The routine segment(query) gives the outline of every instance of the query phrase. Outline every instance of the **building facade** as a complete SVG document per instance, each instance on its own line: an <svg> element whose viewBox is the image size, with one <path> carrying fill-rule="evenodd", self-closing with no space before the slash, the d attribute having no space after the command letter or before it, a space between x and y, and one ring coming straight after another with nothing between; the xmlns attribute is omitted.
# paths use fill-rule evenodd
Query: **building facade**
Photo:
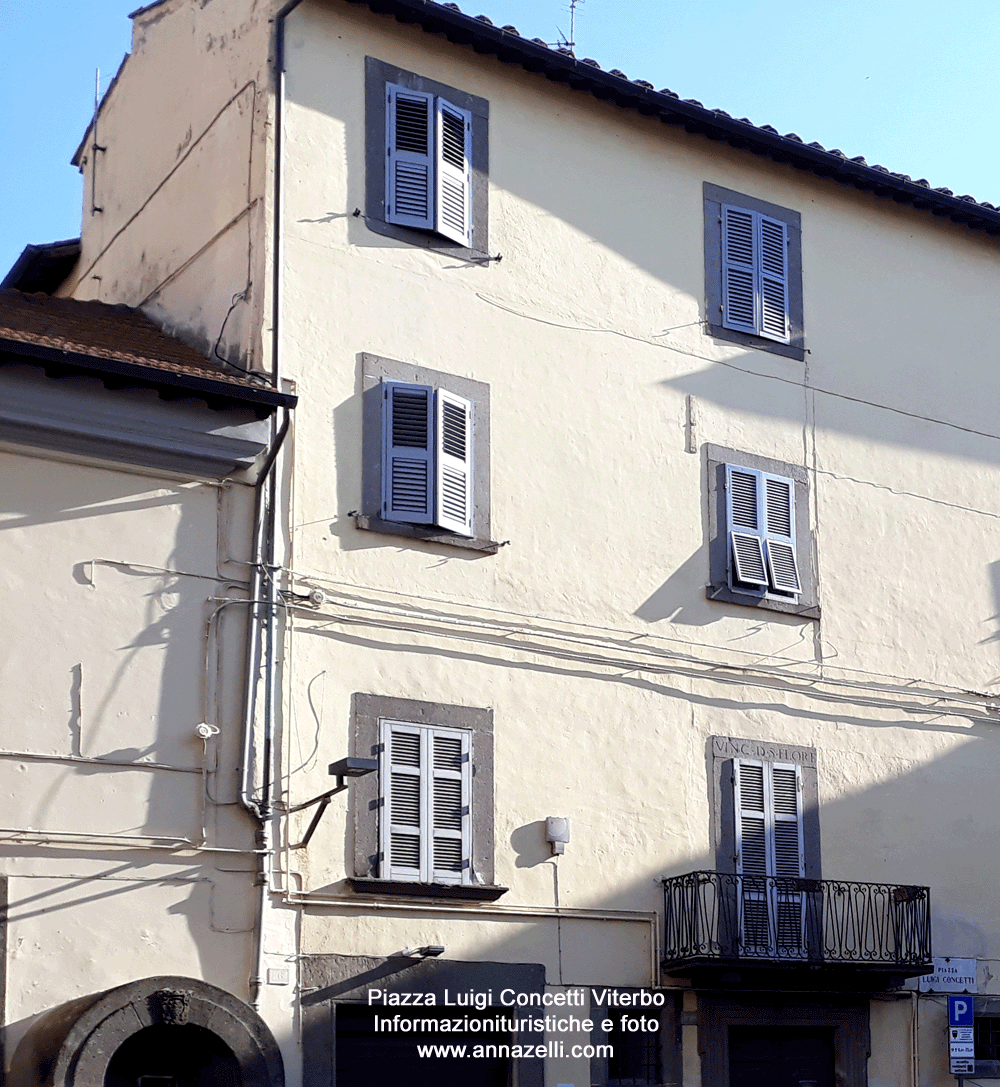
<svg viewBox="0 0 1000 1087"><path fill-rule="evenodd" d="M1000 210L691 103L429 0L313 0L284 4L164 0L135 12L133 48L76 155L86 183L80 257L55 294L137 308L227 372L299 401L257 513L243 521L249 615L242 836L258 829L265 892L251 915L259 959L233 959L209 981L256 1008L281 1048L286 1082L314 1087L389 1081L752 1087L759 1083L929 1087L950 1082L944 995L921 979L944 957L973 963L974 1075L1000 1074L1000 933L992 900L998 821L989 804L998 758L996 517L995 306ZM97 983L83 977L33 1003L10 989L7 1020L15 1024ZM467 1045L465 1058L417 1047Z"/></svg>

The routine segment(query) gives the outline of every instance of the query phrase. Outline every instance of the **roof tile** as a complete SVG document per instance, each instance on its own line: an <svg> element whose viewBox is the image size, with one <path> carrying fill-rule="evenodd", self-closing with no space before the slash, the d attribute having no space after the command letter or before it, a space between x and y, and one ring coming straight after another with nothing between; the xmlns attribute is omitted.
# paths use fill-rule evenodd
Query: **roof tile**
<svg viewBox="0 0 1000 1087"><path fill-rule="evenodd" d="M145 366L155 370L211 379L245 387L259 388L259 382L227 372L221 363L206 358L182 341L164 332L139 310L124 306L38 294L28 294L8 288L0 290L0 339L71 353L87 355Z"/></svg>

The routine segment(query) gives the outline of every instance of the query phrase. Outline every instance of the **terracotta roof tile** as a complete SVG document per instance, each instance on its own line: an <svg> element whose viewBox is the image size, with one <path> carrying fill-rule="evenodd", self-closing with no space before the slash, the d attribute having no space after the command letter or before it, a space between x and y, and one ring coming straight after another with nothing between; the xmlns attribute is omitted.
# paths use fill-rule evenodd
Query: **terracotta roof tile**
<svg viewBox="0 0 1000 1087"><path fill-rule="evenodd" d="M28 294L12 289L0 289L0 339L62 351L131 363L170 373L201 377L249 388L261 388L261 382L224 371L221 363L215 364L179 339L164 332L139 310L125 306L63 298L42 294Z"/></svg>

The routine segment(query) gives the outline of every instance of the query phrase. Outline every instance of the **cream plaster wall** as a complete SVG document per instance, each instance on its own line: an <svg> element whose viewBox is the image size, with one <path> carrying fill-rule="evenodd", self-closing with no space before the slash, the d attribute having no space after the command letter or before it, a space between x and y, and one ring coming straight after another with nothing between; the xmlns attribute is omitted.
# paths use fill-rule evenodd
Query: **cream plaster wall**
<svg viewBox="0 0 1000 1087"><path fill-rule="evenodd" d="M283 364L302 395L295 423L291 567L334 597L318 614L298 613L287 641L295 675L285 694L290 803L324 789L324 763L348 751L352 691L491 707L496 720L496 881L511 888L488 917L465 910L341 905L352 852L350 803L332 809L309 849L285 855L290 881L306 898L301 951L386 955L404 946L441 942L450 958L545 962L550 982L646 984L657 978L646 917L659 906L658 877L714 866L706 750L712 734L747 736L818 748L824 877L931 885L936 954L1000 955L1000 931L987 905L998 856L995 820L982 809L998 767L996 725L983 697L1000 675L993 639L1000 591L992 539L997 441L991 419L994 241L622 112L358 10L306 3L288 21ZM510 543L492 557L357 530L348 512L361 506L360 352L366 351L490 383L493 538ZM490 251L504 260L480 267L374 235L351 212L364 206L364 58L368 54L490 101ZM706 441L807 467L823 618L810 620L707 602ZM807 359L802 363L705 337L702 185L706 181L801 211ZM872 1082L910 1082L909 999L872 1007ZM547 857L539 822L552 813L570 817L574 839L559 862ZM630 911L631 922L569 917L571 911ZM692 1038L685 1038L686 1078L698 1079ZM554 926L556 864L562 921Z"/></svg>
<svg viewBox="0 0 1000 1087"><path fill-rule="evenodd" d="M141 307L163 326L209 356L217 344L220 355L240 365L263 365L264 340L260 328L266 295L265 216L268 167L264 153L270 90L266 60L270 41L269 6L248 0L202 5L176 0L139 15L133 22L132 48L102 104L95 141L105 150L95 152L92 129L83 141L79 163L85 181L81 259L62 293Z"/></svg>
<svg viewBox="0 0 1000 1087"><path fill-rule="evenodd" d="M151 975L178 974L204 978L246 999L254 924L255 828L237 806L240 718L245 640L245 607L230 608L205 643L214 597L244 595L245 562L252 495L249 488L179 481L116 468L2 451L3 500L0 512L0 577L8 636L0 653L5 712L0 758L0 791L5 799L0 846L0 869L8 878L8 942L5 1046L9 1057L32 1018L63 1001ZM206 719L221 731L206 743L194 731Z"/></svg>
<svg viewBox="0 0 1000 1087"><path fill-rule="evenodd" d="M989 803L998 764L997 717L986 700L996 689L1000 562L990 543L997 518L996 242L962 228L677 131L348 5L306 0L287 21L282 364L301 396L291 441L290 566L296 591L319 585L333 598L317 612L294 611L287 630L281 764L290 804L328 789L327 763L347 753L353 691L493 708L496 722L496 881L512 888L494 909L342 903L352 849L348 800L336 797L309 849L282 853L279 877L303 909L300 952L381 955L422 943L444 943L451 958L545 962L550 982L642 984L654 979L648 915L659 903L659 876L715 866L707 782L710 735L748 736L818 748L824 877L931 884L937 953L1000 959L1000 930L989 906L1000 841ZM86 218L78 296L139 303L194 342L210 346L235 293L253 281L248 308L238 307L223 343L260 354L269 217L265 9L175 2L138 20L133 55L103 110L98 185L111 195L105 214ZM360 352L371 352L491 384L493 536L507 545L493 556L356 530L350 513L361 505ZM479 266L373 234L353 212L365 204L364 61L366 54L490 101L490 252L503 260ZM705 442L805 466L823 617L819 621L707 601ZM807 356L804 363L706 337L702 187L705 181L800 211ZM873 1006L872 1084L909 1082L905 1001ZM570 817L574 839L558 863L547 857L537 824L551 813ZM922 1037L921 1084L944 1083L932 1025ZM178 106L152 135L143 123L169 92ZM685 1028L685 1083L697 1083L698 1069L690 1025ZM125 608L144 588L112 570ZM149 744L142 691L134 692L139 742ZM124 170L124 147L138 148L141 171ZM300 838L308 813L289 822L288 840ZM628 911L606 921L570 911ZM172 739L171 758L197 759ZM113 714L99 724L115 737Z"/></svg>

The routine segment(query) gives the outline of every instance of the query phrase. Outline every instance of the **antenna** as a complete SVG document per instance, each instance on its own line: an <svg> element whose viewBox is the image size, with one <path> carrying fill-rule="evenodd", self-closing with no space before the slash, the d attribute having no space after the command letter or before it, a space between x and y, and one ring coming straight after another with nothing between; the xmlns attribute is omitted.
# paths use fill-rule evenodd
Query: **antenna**
<svg viewBox="0 0 1000 1087"><path fill-rule="evenodd" d="M570 33L568 39L563 31L557 28L560 38L558 42L548 44L573 54L576 46L575 35L576 17L577 7L586 0L570 0L569 6L570 22Z"/></svg>

